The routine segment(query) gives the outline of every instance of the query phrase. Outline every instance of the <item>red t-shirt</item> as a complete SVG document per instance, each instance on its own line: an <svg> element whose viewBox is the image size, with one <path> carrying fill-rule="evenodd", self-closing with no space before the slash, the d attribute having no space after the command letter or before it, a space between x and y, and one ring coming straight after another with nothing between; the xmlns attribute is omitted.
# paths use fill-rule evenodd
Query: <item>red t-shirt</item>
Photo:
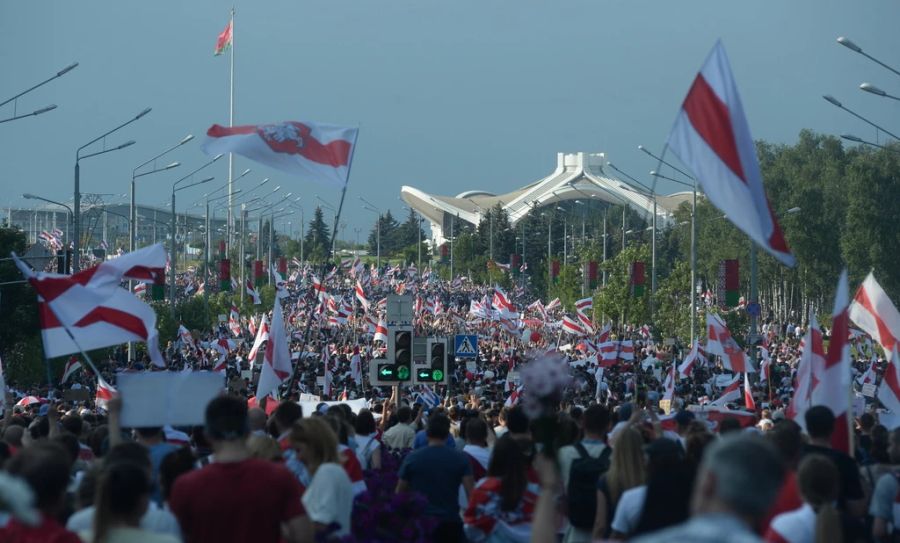
<svg viewBox="0 0 900 543"><path fill-rule="evenodd" d="M277 543L280 539L280 524L306 514L301 502L301 488L295 477L283 465L258 459L248 459L239 462L213 463L178 478L172 489L169 505L179 522L186 542L192 543L211 542L244 542L248 541Z"/></svg>
<svg viewBox="0 0 900 543"><path fill-rule="evenodd" d="M763 521L761 525L762 533L765 533L774 517L780 514L797 509L804 504L800 495L795 472L791 471L787 471L781 488L774 503L767 516Z"/></svg>
<svg viewBox="0 0 900 543"><path fill-rule="evenodd" d="M21 523L18 519L13 519L4 527L0 531L0 542L5 543L81 543L81 539L73 532L67 530L55 520L43 514L41 523L37 526L31 526Z"/></svg>

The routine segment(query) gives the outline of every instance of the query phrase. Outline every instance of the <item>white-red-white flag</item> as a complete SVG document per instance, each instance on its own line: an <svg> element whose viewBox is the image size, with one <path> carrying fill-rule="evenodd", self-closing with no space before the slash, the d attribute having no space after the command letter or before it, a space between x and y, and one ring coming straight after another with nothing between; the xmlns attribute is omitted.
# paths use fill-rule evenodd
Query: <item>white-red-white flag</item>
<svg viewBox="0 0 900 543"><path fill-rule="evenodd" d="M760 360L760 381L763 382L768 380L770 371L771 361L770 355L768 349L764 347L760 346L759 348Z"/></svg>
<svg viewBox="0 0 900 543"><path fill-rule="evenodd" d="M107 405L110 400L118 396L118 393L102 376L98 375L98 380L95 397L95 406L99 409L107 409Z"/></svg>
<svg viewBox="0 0 900 543"><path fill-rule="evenodd" d="M254 364L258 352L263 343L269 339L269 325L265 314L261 317L261 322L258 328L253 345L248 356L251 366Z"/></svg>
<svg viewBox="0 0 900 543"><path fill-rule="evenodd" d="M355 286L355 295L357 299L360 303L363 308L364 312L369 312L369 302L365 295L365 293L361 283L358 279Z"/></svg>
<svg viewBox="0 0 900 543"><path fill-rule="evenodd" d="M362 386L363 382L362 365L361 358L358 347L354 347L354 353L350 360L350 374L356 385Z"/></svg>
<svg viewBox="0 0 900 543"><path fill-rule="evenodd" d="M67 361L61 381L61 385L62 384L66 383L71 376L75 374L82 367L81 363L77 356L73 356Z"/></svg>
<svg viewBox="0 0 900 543"><path fill-rule="evenodd" d="M272 277L276 288L276 296L281 299L286 299L289 295L287 288L287 283L278 271L274 265L271 265L270 272Z"/></svg>
<svg viewBox="0 0 900 543"><path fill-rule="evenodd" d="M851 399L851 372L848 307L849 303L849 289L846 269L840 277L835 295L834 309L832 315L832 331L827 354L822 361L818 374L814 376L814 384L811 394L811 406L823 405L829 408L835 416L835 425L832 437L832 447L847 454L851 454L853 429Z"/></svg>
<svg viewBox="0 0 900 543"><path fill-rule="evenodd" d="M749 374L744 372L744 396L745 406L748 410L755 411L756 409L756 405L752 393L752 391L749 380Z"/></svg>
<svg viewBox="0 0 900 543"><path fill-rule="evenodd" d="M388 337L388 331L386 323L384 319L379 319L374 331L373 341L379 341L387 343Z"/></svg>
<svg viewBox="0 0 900 543"><path fill-rule="evenodd" d="M674 396L675 384L676 364L673 362L668 373L664 382L664 391L663 400L667 400L671 401Z"/></svg>
<svg viewBox="0 0 900 543"><path fill-rule="evenodd" d="M262 398L277 390L278 386L290 377L292 369L290 352L285 329L280 299L276 296L269 335L255 397Z"/></svg>
<svg viewBox="0 0 900 543"><path fill-rule="evenodd" d="M724 368L736 373L755 372L749 358L734 339L723 321L715 313L707 312L707 333L708 337L706 351L710 354L722 357Z"/></svg>
<svg viewBox="0 0 900 543"><path fill-rule="evenodd" d="M679 366L678 369L679 375L684 378L690 376L693 370L700 362L706 362L706 358L700 353L699 340L695 339L691 350Z"/></svg>
<svg viewBox="0 0 900 543"><path fill-rule="evenodd" d="M301 177L333 188L343 188L346 184L359 129L322 123L287 121L275 124L227 127L215 124L208 129L207 137L202 146L203 151L209 155L236 153L283 172Z"/></svg>
<svg viewBox="0 0 900 543"><path fill-rule="evenodd" d="M226 371L227 365L227 357L230 352L235 349L237 344L233 341L225 338L220 338L212 343L211 341L211 346L219 355L213 370L217 372L222 371Z"/></svg>
<svg viewBox="0 0 900 543"><path fill-rule="evenodd" d="M741 385L740 374L735 374L733 378L725 387L720 397L710 403L711 406L723 406L729 403L738 401L741 397Z"/></svg>
<svg viewBox="0 0 900 543"><path fill-rule="evenodd" d="M586 334L586 332L582 324L579 320L573 318L568 315L564 315L562 321L561 325L563 330L564 331L570 334L582 336Z"/></svg>
<svg viewBox="0 0 900 543"><path fill-rule="evenodd" d="M695 174L709 200L726 215L730 221L753 240L785 265L793 266L795 262L765 193L754 144L738 91L724 47L721 42L717 42L710 53L687 94L669 136L667 145Z"/></svg>
<svg viewBox="0 0 900 543"><path fill-rule="evenodd" d="M165 254L161 245L155 245L104 262L97 266L69 275L34 272L13 254L14 261L37 293L39 314L45 354L49 358L115 345L132 341L146 341L151 360L156 364L165 365L158 347L155 311L133 294L120 286L123 280L152 281L164 272ZM65 328L75 337L75 342L70 338Z"/></svg>
<svg viewBox="0 0 900 543"><path fill-rule="evenodd" d="M237 337L241 335L240 315L236 306L232 305L231 307L229 319L229 328L234 336Z"/></svg>
<svg viewBox="0 0 900 543"><path fill-rule="evenodd" d="M900 313L870 272L857 291L849 308L849 318L879 343L885 352L888 363L885 369L882 382L878 389L877 397L889 412L879 415L879 421L889 429L900 427L900 360L897 356L900 333Z"/></svg>
<svg viewBox="0 0 900 543"><path fill-rule="evenodd" d="M254 305L261 305L261 299L258 291L254 287L249 279L247 278L245 288L246 288L246 292L252 299Z"/></svg>
<svg viewBox="0 0 900 543"><path fill-rule="evenodd" d="M622 340L619 345L619 351L618 358L625 361L633 361L635 357L634 345L632 340Z"/></svg>
<svg viewBox="0 0 900 543"><path fill-rule="evenodd" d="M805 430L805 413L812 405L812 394L821 376L825 361L825 355L823 338L814 314L811 313L808 329L801 341L801 355L794 379L794 392L787 413L788 417L796 421Z"/></svg>

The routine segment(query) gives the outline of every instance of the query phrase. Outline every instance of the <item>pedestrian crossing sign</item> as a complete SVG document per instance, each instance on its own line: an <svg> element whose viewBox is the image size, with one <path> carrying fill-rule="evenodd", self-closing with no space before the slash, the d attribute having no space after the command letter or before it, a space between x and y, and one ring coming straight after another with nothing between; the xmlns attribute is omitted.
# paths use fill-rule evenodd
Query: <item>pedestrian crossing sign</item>
<svg viewBox="0 0 900 543"><path fill-rule="evenodd" d="M478 339L477 335L455 335L455 358L477 358L478 349L477 344Z"/></svg>

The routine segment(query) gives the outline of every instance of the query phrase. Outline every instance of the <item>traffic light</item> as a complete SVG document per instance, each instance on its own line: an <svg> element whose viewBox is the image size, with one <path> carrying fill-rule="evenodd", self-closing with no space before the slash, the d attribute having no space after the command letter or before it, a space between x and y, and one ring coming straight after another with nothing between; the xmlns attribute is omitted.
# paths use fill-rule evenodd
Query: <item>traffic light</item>
<svg viewBox="0 0 900 543"><path fill-rule="evenodd" d="M429 338L427 341L427 365L423 366L417 366L415 373L416 383L438 384L447 382L448 373L447 352L447 343L445 338Z"/></svg>
<svg viewBox="0 0 900 543"><path fill-rule="evenodd" d="M390 385L405 382L410 382L412 378L412 356L413 330L411 326L390 326L388 332L388 350L386 359L375 361L375 378L372 383L378 385L386 384Z"/></svg>

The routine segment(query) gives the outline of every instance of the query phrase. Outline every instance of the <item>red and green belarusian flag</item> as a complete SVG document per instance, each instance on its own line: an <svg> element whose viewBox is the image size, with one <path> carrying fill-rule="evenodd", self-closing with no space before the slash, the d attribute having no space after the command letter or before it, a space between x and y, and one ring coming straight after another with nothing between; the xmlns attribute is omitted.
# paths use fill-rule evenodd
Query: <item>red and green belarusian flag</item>
<svg viewBox="0 0 900 543"><path fill-rule="evenodd" d="M225 50L231 46L232 42L232 27L233 21L229 21L229 22L223 31L218 36L215 49L215 55L218 56L225 52Z"/></svg>

